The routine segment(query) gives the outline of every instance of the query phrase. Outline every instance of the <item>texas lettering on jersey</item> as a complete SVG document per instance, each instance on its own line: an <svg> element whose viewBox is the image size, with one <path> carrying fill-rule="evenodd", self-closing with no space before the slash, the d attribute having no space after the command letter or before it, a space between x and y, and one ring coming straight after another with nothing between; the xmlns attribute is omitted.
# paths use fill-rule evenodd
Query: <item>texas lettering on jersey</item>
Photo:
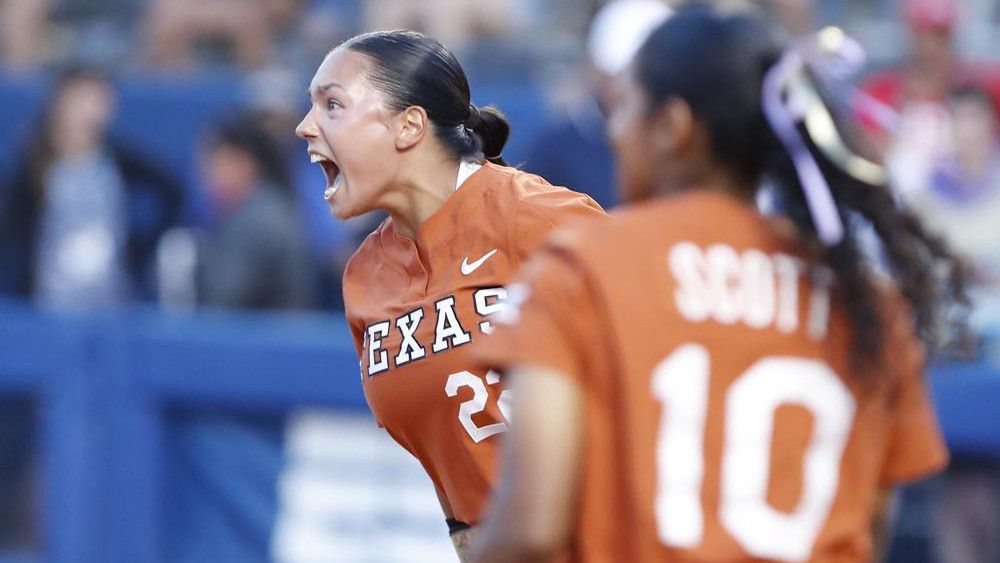
<svg viewBox="0 0 1000 563"><path fill-rule="evenodd" d="M393 319L385 319L366 326L363 348L368 361L362 363L362 374L370 377L427 357L429 353L438 354L472 342L473 333L465 328L456 311L456 295L449 295L434 302L432 311L425 311L424 307L417 308ZM472 294L471 305L477 316L473 323L478 334L491 334L492 324L488 318L500 311L507 296L507 290L503 287L487 287L476 289ZM426 342L420 342L416 335L426 319L434 324L433 338ZM385 340L394 329L397 333L399 342L390 349L386 347Z"/></svg>

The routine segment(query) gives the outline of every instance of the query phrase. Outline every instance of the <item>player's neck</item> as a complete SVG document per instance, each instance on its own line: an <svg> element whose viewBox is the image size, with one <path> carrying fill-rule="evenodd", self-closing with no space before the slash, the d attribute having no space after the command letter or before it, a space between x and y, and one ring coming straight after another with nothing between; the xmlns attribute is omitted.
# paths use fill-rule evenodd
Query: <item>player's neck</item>
<svg viewBox="0 0 1000 563"><path fill-rule="evenodd" d="M456 182L460 164L448 161L437 161L423 166L415 166L401 179L397 188L393 192L390 203L386 206L398 233L408 238L414 238L422 225L444 205L447 200L456 190Z"/></svg>

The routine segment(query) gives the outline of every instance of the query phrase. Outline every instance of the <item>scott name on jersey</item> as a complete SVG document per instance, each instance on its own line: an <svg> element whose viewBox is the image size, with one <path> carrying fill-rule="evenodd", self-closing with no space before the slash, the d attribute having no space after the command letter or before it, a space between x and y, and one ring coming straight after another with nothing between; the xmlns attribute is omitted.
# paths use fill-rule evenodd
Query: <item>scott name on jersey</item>
<svg viewBox="0 0 1000 563"><path fill-rule="evenodd" d="M725 325L737 323L752 329L765 329L773 327L785 334L797 331L802 324L799 318L800 277L807 276L811 286L806 313L808 318L805 324L808 336L814 340L821 340L826 336L829 319L829 284L833 274L825 266L805 263L802 259L781 252L767 253L755 248L738 251L729 245L718 243L703 247L684 240L673 245L668 252L668 262L675 281L674 302L677 310L685 320L696 323L712 320Z"/></svg>

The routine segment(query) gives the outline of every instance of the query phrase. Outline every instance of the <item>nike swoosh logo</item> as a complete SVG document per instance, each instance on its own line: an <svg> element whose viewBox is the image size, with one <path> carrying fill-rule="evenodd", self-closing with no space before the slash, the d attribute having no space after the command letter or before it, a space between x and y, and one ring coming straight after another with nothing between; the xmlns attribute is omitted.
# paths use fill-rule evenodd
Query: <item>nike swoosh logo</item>
<svg viewBox="0 0 1000 563"><path fill-rule="evenodd" d="M475 261L471 263L468 262L468 256L465 257L461 265L461 273L466 276L471 274L475 271L492 256L499 250L494 249Z"/></svg>

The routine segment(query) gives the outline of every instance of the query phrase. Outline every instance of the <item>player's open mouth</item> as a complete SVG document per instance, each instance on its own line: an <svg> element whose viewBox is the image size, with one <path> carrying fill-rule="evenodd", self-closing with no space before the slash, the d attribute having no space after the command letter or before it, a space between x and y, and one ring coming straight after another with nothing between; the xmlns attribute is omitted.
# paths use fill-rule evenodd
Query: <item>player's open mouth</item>
<svg viewBox="0 0 1000 563"><path fill-rule="evenodd" d="M327 187L324 192L324 199L328 201L333 197L340 187L342 183L342 178L339 167L334 161L324 156L314 152L309 152L311 162L320 164L326 178L326 183Z"/></svg>

